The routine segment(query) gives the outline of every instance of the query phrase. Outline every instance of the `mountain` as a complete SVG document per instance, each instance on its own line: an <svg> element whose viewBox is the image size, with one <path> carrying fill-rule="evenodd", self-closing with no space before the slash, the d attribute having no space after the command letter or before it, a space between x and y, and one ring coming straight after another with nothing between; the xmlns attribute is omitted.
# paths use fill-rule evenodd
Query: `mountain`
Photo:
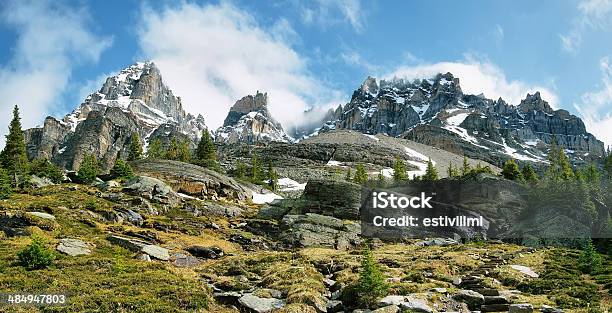
<svg viewBox="0 0 612 313"><path fill-rule="evenodd" d="M180 97L174 95L164 83L159 69L151 62L133 64L122 70L116 75L107 78L99 90L87 96L80 106L60 120L50 117L46 118L43 126L26 130L25 134L29 158L45 157L68 169L76 169L86 153L93 153L101 162L103 170L108 170L118 157L126 157L128 153L127 149L133 134L138 134L142 139L145 146L154 138L166 139L172 135L180 135L195 141L199 138L202 130L207 129L204 119L201 115L195 116L188 114L183 110Z"/></svg>
<svg viewBox="0 0 612 313"><path fill-rule="evenodd" d="M604 144L587 131L581 119L564 110L553 110L537 91L533 96L529 94L517 105L508 104L501 98L497 100L488 99L481 95L469 95L462 92L459 79L450 73L436 75L433 79L416 80L411 82L402 79L384 80L379 81L369 76L360 87L354 91L350 102L334 110L331 118L324 123L314 134L335 129L352 129L368 134L384 133L393 136L397 136L490 162L494 164L501 164L508 158L537 163L546 162L547 149L555 137L559 145L563 146L574 163L584 163L604 154Z"/></svg>
<svg viewBox="0 0 612 313"><path fill-rule="evenodd" d="M293 138L286 134L280 123L273 118L268 110L267 94L258 92L254 95L248 95L237 101L231 108L224 122L223 126L216 131L215 135L217 143L236 143L241 142L251 144L259 142L294 142Z"/></svg>

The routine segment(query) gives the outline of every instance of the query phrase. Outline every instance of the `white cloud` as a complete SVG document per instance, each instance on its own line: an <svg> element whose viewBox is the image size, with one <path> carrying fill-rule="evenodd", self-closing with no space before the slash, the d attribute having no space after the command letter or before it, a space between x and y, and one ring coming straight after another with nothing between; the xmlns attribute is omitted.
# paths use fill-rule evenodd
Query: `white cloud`
<svg viewBox="0 0 612 313"><path fill-rule="evenodd" d="M300 2L299 8L302 15L302 21L307 24L315 24L324 27L341 22L348 22L356 32L361 32L364 26L363 23L365 16L360 0L318 0L312 1Z"/></svg>
<svg viewBox="0 0 612 313"><path fill-rule="evenodd" d="M13 106L19 105L24 128L31 127L41 122L60 105L62 93L66 91L73 68L83 62L97 62L102 51L111 45L112 40L108 38L100 38L88 30L88 14L84 8L72 9L50 1L11 1L3 4L1 13L3 23L15 30L17 36L16 43L12 48L13 54L10 60L0 65L0 96L1 102L0 113L4 118L0 119L0 133L5 135ZM4 135L0 140L4 143Z"/></svg>
<svg viewBox="0 0 612 313"><path fill-rule="evenodd" d="M609 111L612 104L612 66L608 57L603 57L600 62L600 68L602 72L602 80L600 89L595 91L588 92L582 95L580 104L574 104L574 106L581 116L586 126L588 131L594 133L597 137L608 145L612 145L612 115Z"/></svg>
<svg viewBox="0 0 612 313"><path fill-rule="evenodd" d="M357 51L352 50L348 50L341 53L340 58L347 64L353 66L361 67L368 72L373 73L378 71L379 67L369 62L362 57Z"/></svg>
<svg viewBox="0 0 612 313"><path fill-rule="evenodd" d="M486 97L494 99L501 97L507 102L516 105L529 93L533 94L537 91L540 91L542 98L547 101L552 107L556 107L559 101L557 95L548 88L536 85L531 85L525 82L517 80L508 80L502 70L494 64L488 61L477 61L473 57L467 56L465 60L457 62L443 62L431 64L421 64L413 66L403 66L398 68L383 76L388 79L394 78L415 79L430 78L439 73L451 72L454 76L459 78L462 91L467 94L478 94L483 93Z"/></svg>
<svg viewBox="0 0 612 313"><path fill-rule="evenodd" d="M578 3L577 8L579 12L579 16L572 21L571 29L565 34L560 34L559 37L561 41L562 49L569 53L576 54L579 52L582 40L583 33L591 29L601 30L608 29L612 26L612 0L584 0Z"/></svg>
<svg viewBox="0 0 612 313"><path fill-rule="evenodd" d="M337 103L338 93L327 87L309 74L306 62L287 42L287 34L296 34L292 31L278 32L278 25L290 26L287 21L282 21L267 29L257 23L254 17L230 4L224 2L218 5L200 5L186 3L156 11L144 8L138 33L140 48L144 56L154 61L160 69L165 81L177 96L181 96L185 109L192 113L202 113L212 129L220 127L231 106L241 97L258 91L268 92L269 108L273 115L287 128L294 122L299 122L305 110L312 106Z"/></svg>

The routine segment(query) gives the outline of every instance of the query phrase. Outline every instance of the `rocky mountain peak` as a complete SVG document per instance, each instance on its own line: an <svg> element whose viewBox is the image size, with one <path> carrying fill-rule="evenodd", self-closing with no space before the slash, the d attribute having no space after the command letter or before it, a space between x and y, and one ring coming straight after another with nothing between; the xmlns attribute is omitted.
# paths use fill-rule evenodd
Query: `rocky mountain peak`
<svg viewBox="0 0 612 313"><path fill-rule="evenodd" d="M35 128L25 131L29 157L46 157L68 169L77 169L85 153L93 153L101 161L103 169L108 169L118 157L126 157L130 138L135 133L145 140L144 146L157 136L166 136L168 132L154 132L161 127L175 129L176 133L195 141L206 127L203 116L195 116L186 113L183 109L180 97L174 95L170 88L165 85L160 71L153 62L138 62L127 67L105 80L100 89L87 96L77 108L61 120L48 116L43 127Z"/></svg>
<svg viewBox="0 0 612 313"><path fill-rule="evenodd" d="M368 93L372 95L377 95L379 91L379 86L375 78L368 76L361 86L360 89L363 93Z"/></svg>
<svg viewBox="0 0 612 313"><path fill-rule="evenodd" d="M263 114L267 117L271 116L270 115L267 105L268 98L266 93L262 93L257 91L255 95L248 95L235 102L235 103L230 109L230 111L224 122L223 126L228 126L236 124L241 117L249 113L253 112L257 112Z"/></svg>
<svg viewBox="0 0 612 313"><path fill-rule="evenodd" d="M382 80L378 82L369 76L360 87L354 92L350 102L343 106L339 112L334 112L333 118L323 122L320 128L313 130L312 135L336 129L352 129L368 134L384 133L391 136L400 136L500 165L509 158L530 162L546 162L547 148L553 137L566 148L575 163L583 163L603 154L603 143L587 132L582 121L565 110L553 110L538 91L529 95L519 104L509 104L501 98L497 100L488 99L483 95L464 94L460 86L460 80L451 73L438 73L431 78L410 81L396 78L390 81Z"/></svg>
<svg viewBox="0 0 612 313"><path fill-rule="evenodd" d="M518 107L520 111L525 112L534 110L547 113L551 115L554 111L547 101L543 100L539 91L532 94L527 94L526 98L522 100Z"/></svg>
<svg viewBox="0 0 612 313"><path fill-rule="evenodd" d="M224 125L216 131L216 141L222 143L234 143L241 142L251 144L258 142L268 142L272 141L289 142L294 140L285 133L280 123L275 120L268 111L267 102L267 93L262 93L257 91L255 95L247 95L239 100L233 105L224 121Z"/></svg>

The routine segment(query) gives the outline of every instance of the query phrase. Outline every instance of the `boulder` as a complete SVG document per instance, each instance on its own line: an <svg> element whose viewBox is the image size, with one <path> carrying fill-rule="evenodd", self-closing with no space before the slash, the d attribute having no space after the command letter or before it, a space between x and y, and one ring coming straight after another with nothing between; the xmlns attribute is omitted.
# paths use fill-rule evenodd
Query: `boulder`
<svg viewBox="0 0 612 313"><path fill-rule="evenodd" d="M209 259L217 259L223 256L224 256L224 252L221 248L216 247L191 246L185 250L190 253L192 255L198 258Z"/></svg>
<svg viewBox="0 0 612 313"><path fill-rule="evenodd" d="M202 167L177 161L143 159L131 163L135 173L164 180L177 192L198 198L208 199L225 198L232 200L236 200L245 201L252 198L251 192L246 189L234 179L224 175Z"/></svg>
<svg viewBox="0 0 612 313"><path fill-rule="evenodd" d="M109 235L106 239L113 243L121 246L131 251L136 252L143 253L157 259L165 261L170 260L170 255L168 249L163 248L159 246L151 244L147 242L141 240L123 237L115 235Z"/></svg>
<svg viewBox="0 0 612 313"><path fill-rule="evenodd" d="M372 311L371 313L398 313L400 312L400 308L396 305L387 305L389 306L385 306Z"/></svg>
<svg viewBox="0 0 612 313"><path fill-rule="evenodd" d="M530 268L526 266L520 265L510 265L511 268L518 271L524 275L533 278L537 278L540 276L536 273Z"/></svg>
<svg viewBox="0 0 612 313"><path fill-rule="evenodd" d="M343 310L343 305L342 301L338 300L330 300L327 302L326 309L327 313L335 313L339 312Z"/></svg>
<svg viewBox="0 0 612 313"><path fill-rule="evenodd" d="M65 238L66 239L61 239L59 244L56 249L61 252L71 256L87 255L91 254L91 250L92 246L79 239L75 239Z"/></svg>
<svg viewBox="0 0 612 313"><path fill-rule="evenodd" d="M258 313L264 313L271 312L275 310L279 309L285 306L285 301L280 299L272 298L261 298L249 293L242 296L238 300L239 304L249 312Z"/></svg>
<svg viewBox="0 0 612 313"><path fill-rule="evenodd" d="M145 176L137 176L124 183L124 191L134 194L159 203L174 206L178 205L180 202L180 198L177 193L172 190L167 184L158 179Z"/></svg>
<svg viewBox="0 0 612 313"><path fill-rule="evenodd" d="M484 297L483 295L471 290L460 290L459 292L454 295L453 294L453 299L466 303L470 309L475 310L477 310L484 302Z"/></svg>
<svg viewBox="0 0 612 313"><path fill-rule="evenodd" d="M152 257L161 260L166 261L170 260L170 257L168 249L163 248L156 245L144 245L141 250L142 252L147 254Z"/></svg>
<svg viewBox="0 0 612 313"><path fill-rule="evenodd" d="M172 264L178 267L185 267L189 268L197 266L203 262L199 259L190 255L188 255L180 253L177 253L173 255L174 260Z"/></svg>
<svg viewBox="0 0 612 313"><path fill-rule="evenodd" d="M359 219L359 211L361 206L362 186L345 181L322 179L314 179L308 181L301 199L306 201L301 213L314 213L332 216L342 219Z"/></svg>
<svg viewBox="0 0 612 313"><path fill-rule="evenodd" d="M55 220L55 216L52 215L47 213L41 212L27 212L26 215L37 217L42 219L51 220Z"/></svg>
<svg viewBox="0 0 612 313"><path fill-rule="evenodd" d="M422 241L415 243L415 245L420 246L441 246L456 245L460 243L456 240L449 238L434 238L434 239L427 241Z"/></svg>
<svg viewBox="0 0 612 313"><path fill-rule="evenodd" d="M509 313L532 313L533 311L533 307L531 304L527 303L523 303L521 304L511 304L509 307Z"/></svg>
<svg viewBox="0 0 612 313"><path fill-rule="evenodd" d="M308 213L304 215L287 215L282 219L280 227L281 231L280 236L282 241L287 244L294 247L326 247L340 249L348 249L359 244L361 240L359 236L361 232L359 223L344 221L330 216Z"/></svg>
<svg viewBox="0 0 612 313"><path fill-rule="evenodd" d="M40 188L52 185L54 185L54 184L49 178L43 177L42 178L35 175L31 175L33 176L30 176L30 183L33 188Z"/></svg>

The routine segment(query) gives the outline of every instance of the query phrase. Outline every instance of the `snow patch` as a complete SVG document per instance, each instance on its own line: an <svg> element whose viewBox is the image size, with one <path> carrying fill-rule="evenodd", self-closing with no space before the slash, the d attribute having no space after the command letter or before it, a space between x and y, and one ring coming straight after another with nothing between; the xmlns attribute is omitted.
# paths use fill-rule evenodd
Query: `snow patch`
<svg viewBox="0 0 612 313"><path fill-rule="evenodd" d="M281 178L278 180L278 184L280 188L280 191L297 191L304 190L306 185L306 183L302 184L296 181L289 178Z"/></svg>
<svg viewBox="0 0 612 313"><path fill-rule="evenodd" d="M264 194L253 192L253 197L252 202L256 204L262 204L269 203L275 200L279 199L283 199L283 197L273 193L268 193Z"/></svg>

